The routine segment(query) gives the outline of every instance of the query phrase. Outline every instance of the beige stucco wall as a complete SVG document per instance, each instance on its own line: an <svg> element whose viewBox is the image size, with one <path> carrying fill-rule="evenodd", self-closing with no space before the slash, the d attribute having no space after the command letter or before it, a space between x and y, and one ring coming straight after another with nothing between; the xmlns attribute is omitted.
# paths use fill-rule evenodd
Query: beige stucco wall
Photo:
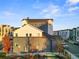
<svg viewBox="0 0 79 59"><path fill-rule="evenodd" d="M17 36L20 37L26 37L26 34L28 34L28 37L31 33L32 35L32 37L42 37L42 31L32 26L27 24L27 25L24 26L14 31L14 37L16 37L16 32L17 34Z"/></svg>
<svg viewBox="0 0 79 59"><path fill-rule="evenodd" d="M48 20L48 24L52 25L53 23L53 21L52 20Z"/></svg>
<svg viewBox="0 0 79 59"><path fill-rule="evenodd" d="M19 38L15 37L17 38L14 38L13 43L14 41L13 46L13 52L17 52L15 53L19 52L23 52L25 48L26 44L26 38L21 38L23 37Z"/></svg>
<svg viewBox="0 0 79 59"><path fill-rule="evenodd" d="M27 20L23 20L22 22L22 26L28 24L28 21Z"/></svg>
<svg viewBox="0 0 79 59"><path fill-rule="evenodd" d="M31 37L29 38L25 37L14 37L13 43L14 41L13 46L13 51L14 53L23 52L28 52L28 46L30 51L30 52L35 50L40 51L41 51L47 48L47 44L48 44L47 38L43 37ZM30 44L29 46L28 44L28 39ZM17 43L17 47L16 45Z"/></svg>

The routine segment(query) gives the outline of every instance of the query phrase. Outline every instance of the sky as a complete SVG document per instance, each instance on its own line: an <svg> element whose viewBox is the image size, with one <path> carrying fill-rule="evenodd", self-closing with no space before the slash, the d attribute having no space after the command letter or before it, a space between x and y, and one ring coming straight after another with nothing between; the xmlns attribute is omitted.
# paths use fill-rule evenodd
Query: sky
<svg viewBox="0 0 79 59"><path fill-rule="evenodd" d="M70 29L75 27L79 27L79 0L0 0L0 24L6 24L17 27L20 26L21 26L21 20L24 18L28 18L26 17L33 18L50 18L54 19L53 25L53 29L55 30Z"/></svg>

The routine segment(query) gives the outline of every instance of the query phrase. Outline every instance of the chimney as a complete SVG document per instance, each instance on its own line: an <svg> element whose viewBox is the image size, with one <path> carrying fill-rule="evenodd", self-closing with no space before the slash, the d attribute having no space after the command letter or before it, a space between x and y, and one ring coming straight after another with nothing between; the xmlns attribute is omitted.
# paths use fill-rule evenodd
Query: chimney
<svg viewBox="0 0 79 59"><path fill-rule="evenodd" d="M27 20L29 20L29 17L27 17Z"/></svg>

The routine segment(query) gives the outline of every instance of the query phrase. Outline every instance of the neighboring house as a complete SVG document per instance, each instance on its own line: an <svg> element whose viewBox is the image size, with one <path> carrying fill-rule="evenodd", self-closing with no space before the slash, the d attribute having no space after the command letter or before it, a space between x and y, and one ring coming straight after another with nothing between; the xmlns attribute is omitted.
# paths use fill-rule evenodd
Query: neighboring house
<svg viewBox="0 0 79 59"><path fill-rule="evenodd" d="M49 43L50 44L48 39L46 39L48 38L43 35L43 31L39 29L38 28L33 26L29 24L27 24L23 26L14 31L13 37L14 35L13 44L13 52L17 53L22 52L28 52L41 51L46 51L48 48Z"/></svg>
<svg viewBox="0 0 79 59"><path fill-rule="evenodd" d="M62 39L67 40L70 38L70 29L65 29L67 30L61 30L59 31L59 35Z"/></svg>
<svg viewBox="0 0 79 59"><path fill-rule="evenodd" d="M75 41L79 42L79 27L75 28L73 28L71 32L72 40Z"/></svg>
<svg viewBox="0 0 79 59"><path fill-rule="evenodd" d="M53 19L29 19L29 17L27 18L22 20L22 26L26 25L27 24L31 24L33 26L38 28L51 35L52 35L53 27Z"/></svg>
<svg viewBox="0 0 79 59"><path fill-rule="evenodd" d="M13 40L13 35L12 37L13 33L13 27L12 27L9 25L0 25L0 40L1 44L4 44L2 45L3 47L1 50L3 51L5 43L6 45L9 43L6 44L6 42L2 42L6 40L7 40L7 38L5 38L5 40L4 40L3 36L4 37L5 35L8 36L9 39L11 44L10 43L10 48L9 52L11 52L12 54L13 48L13 42L12 44Z"/></svg>
<svg viewBox="0 0 79 59"><path fill-rule="evenodd" d="M70 40L79 42L79 27L71 29L60 30L58 31L53 31L53 35L58 35L65 40Z"/></svg>
<svg viewBox="0 0 79 59"><path fill-rule="evenodd" d="M11 32L13 32L13 28L9 25L0 25L0 41L2 41L2 37L6 34L7 35Z"/></svg>
<svg viewBox="0 0 79 59"><path fill-rule="evenodd" d="M76 41L79 42L79 27L77 27L76 30Z"/></svg>
<svg viewBox="0 0 79 59"><path fill-rule="evenodd" d="M75 32L71 29L70 29L69 40L73 40L73 32Z"/></svg>
<svg viewBox="0 0 79 59"><path fill-rule="evenodd" d="M73 28L71 32L71 36L72 36L71 40L76 41L76 28Z"/></svg>

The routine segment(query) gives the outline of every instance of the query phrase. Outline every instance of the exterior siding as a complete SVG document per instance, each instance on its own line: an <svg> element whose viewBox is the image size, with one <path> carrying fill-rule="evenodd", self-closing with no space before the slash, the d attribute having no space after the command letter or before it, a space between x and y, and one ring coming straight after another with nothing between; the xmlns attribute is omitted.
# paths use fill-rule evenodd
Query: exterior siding
<svg viewBox="0 0 79 59"><path fill-rule="evenodd" d="M75 42L79 42L79 27L71 29L60 30L58 31L55 32L54 30L53 35L57 35L57 32L58 32L58 35L62 38L66 40L68 39L74 41Z"/></svg>
<svg viewBox="0 0 79 59"><path fill-rule="evenodd" d="M73 40L73 30L70 30L70 35L68 36L70 36L69 40Z"/></svg>
<svg viewBox="0 0 79 59"><path fill-rule="evenodd" d="M50 25L49 23L48 28L48 34L52 35L53 29L53 25Z"/></svg>
<svg viewBox="0 0 79 59"><path fill-rule="evenodd" d="M17 37L13 39L13 43L14 41L13 46L13 52L17 52L15 53L19 52L23 52L24 50L25 45L26 47L25 43L26 45L26 38L19 38ZM27 50L27 49L26 48L26 50Z"/></svg>
<svg viewBox="0 0 79 59"><path fill-rule="evenodd" d="M42 25L38 28L40 29L47 33L48 33L48 25L46 24Z"/></svg>
<svg viewBox="0 0 79 59"><path fill-rule="evenodd" d="M78 41L79 43L79 27L77 28L76 29L76 41Z"/></svg>
<svg viewBox="0 0 79 59"><path fill-rule="evenodd" d="M60 32L59 30L59 35L62 39L67 40L70 38L70 30L61 30Z"/></svg>
<svg viewBox="0 0 79 59"><path fill-rule="evenodd" d="M52 35L52 26L53 28L52 24L52 20L50 19L43 19L45 20L38 19L40 20L36 19L38 20L34 19L29 20L31 19L26 19L22 21L23 23L22 22L22 27L21 27L18 29L14 31L14 36L13 34L14 38L13 43L14 41L13 46L13 52L17 53L22 52L30 52L39 51L37 52L41 51L45 51L44 52L48 51L52 51L52 42L53 44L51 33ZM47 34L46 35L44 34L43 33L43 32ZM32 35L30 36L30 32ZM25 34L29 34L28 36ZM49 36L46 36L47 35Z"/></svg>
<svg viewBox="0 0 79 59"><path fill-rule="evenodd" d="M39 30L39 29L34 27L27 24L27 25L24 26L14 31L14 35L12 36L14 36L13 43L14 41L13 46L13 52L17 52L15 53L22 52L28 52L29 50L31 51L30 52L34 50L35 51L51 51L51 49L52 51L51 46L52 48L50 38L46 37L43 35L43 31ZM47 30L46 28L48 28L47 25L45 25L41 28L45 28L44 29ZM32 36L26 36L26 33L29 34L30 34L31 32ZM28 46L30 46L30 49L29 48L28 50ZM37 34L40 33L40 36ZM17 32L17 37L16 35ZM28 44L28 42L29 42L29 43Z"/></svg>
<svg viewBox="0 0 79 59"><path fill-rule="evenodd" d="M72 34L72 40L75 41L76 41L76 28L74 28L73 27L72 32L71 36Z"/></svg>
<svg viewBox="0 0 79 59"><path fill-rule="evenodd" d="M44 31L44 32L49 34L52 35L53 27L52 25L44 24L43 24L39 26L35 26L38 28Z"/></svg>
<svg viewBox="0 0 79 59"><path fill-rule="evenodd" d="M19 37L26 37L26 33L29 37L30 35L30 33L32 37L39 37L37 36L42 37L42 31L37 28L34 27L29 25L25 25L25 26L18 29L14 31L14 37L18 36ZM16 36L16 34L17 34L17 35Z"/></svg>
<svg viewBox="0 0 79 59"><path fill-rule="evenodd" d="M14 39L13 43L14 41L13 46L13 52L17 53L20 52L28 52L30 49L30 52L39 51L51 51L49 50L50 48L50 43L49 43L47 38L43 37L14 37ZM29 46L28 41L28 39L30 44ZM40 44L40 42L41 42L41 43ZM25 47L26 47L26 48L25 49Z"/></svg>
<svg viewBox="0 0 79 59"><path fill-rule="evenodd" d="M27 23L32 25L33 26L38 28L44 31L44 32L49 34L52 35L53 27L53 19L25 19L22 21L22 25L26 25Z"/></svg>

